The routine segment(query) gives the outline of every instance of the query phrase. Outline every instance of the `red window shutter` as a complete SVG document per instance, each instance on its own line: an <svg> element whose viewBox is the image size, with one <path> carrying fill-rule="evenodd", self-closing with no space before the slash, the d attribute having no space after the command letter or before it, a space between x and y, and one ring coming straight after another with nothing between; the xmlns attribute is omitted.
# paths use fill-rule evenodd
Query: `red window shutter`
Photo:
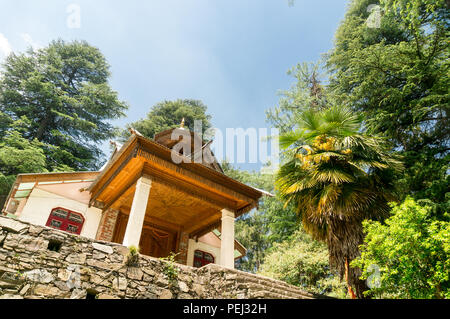
<svg viewBox="0 0 450 319"><path fill-rule="evenodd" d="M198 268L214 262L214 258L212 254L199 250L195 250L194 255L194 267L198 267Z"/></svg>
<svg viewBox="0 0 450 319"><path fill-rule="evenodd" d="M80 214L64 208L59 207L53 209L47 221L46 226L50 227L64 231L74 234L80 234L84 223L84 217Z"/></svg>

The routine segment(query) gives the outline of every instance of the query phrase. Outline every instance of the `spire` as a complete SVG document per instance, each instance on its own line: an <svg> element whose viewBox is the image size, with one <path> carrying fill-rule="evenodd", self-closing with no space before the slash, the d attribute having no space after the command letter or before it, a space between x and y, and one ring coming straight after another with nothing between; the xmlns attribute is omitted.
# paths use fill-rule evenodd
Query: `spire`
<svg viewBox="0 0 450 319"><path fill-rule="evenodd" d="M180 124L180 128L183 129L184 129L185 122L185 118L183 116L181 123Z"/></svg>

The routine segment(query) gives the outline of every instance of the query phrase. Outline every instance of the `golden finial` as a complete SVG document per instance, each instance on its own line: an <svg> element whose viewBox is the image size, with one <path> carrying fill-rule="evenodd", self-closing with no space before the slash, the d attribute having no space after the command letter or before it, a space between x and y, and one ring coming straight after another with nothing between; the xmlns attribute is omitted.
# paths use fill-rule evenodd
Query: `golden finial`
<svg viewBox="0 0 450 319"><path fill-rule="evenodd" d="M185 121L184 117L183 116L181 123L180 124L180 128L184 129Z"/></svg>

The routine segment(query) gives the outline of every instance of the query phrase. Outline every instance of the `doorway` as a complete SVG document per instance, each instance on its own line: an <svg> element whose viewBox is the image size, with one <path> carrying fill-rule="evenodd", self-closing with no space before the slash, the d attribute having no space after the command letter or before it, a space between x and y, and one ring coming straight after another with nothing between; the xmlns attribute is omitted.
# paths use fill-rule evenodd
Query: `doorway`
<svg viewBox="0 0 450 319"><path fill-rule="evenodd" d="M170 253L176 251L177 245L178 232L155 224L144 221L144 222L139 245L140 253L144 255L160 258L169 256ZM121 213L119 213L116 223L112 242L122 243L128 221L128 215Z"/></svg>

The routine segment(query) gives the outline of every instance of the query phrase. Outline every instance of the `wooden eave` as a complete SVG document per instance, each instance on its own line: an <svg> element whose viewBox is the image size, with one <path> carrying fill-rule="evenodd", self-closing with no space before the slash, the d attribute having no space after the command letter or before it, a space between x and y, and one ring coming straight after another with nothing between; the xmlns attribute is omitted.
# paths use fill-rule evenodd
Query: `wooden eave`
<svg viewBox="0 0 450 319"><path fill-rule="evenodd" d="M83 180L83 181L88 180L95 180L100 173L101 172L55 172L51 173L37 173L23 174L19 174L16 179L16 183L24 183L45 181L46 182L62 181Z"/></svg>
<svg viewBox="0 0 450 319"><path fill-rule="evenodd" d="M213 197L218 195L233 201L240 200L241 206L228 207L236 211L236 216L241 215L257 205L258 201L262 194L260 191L234 180L220 172L199 163L187 163L183 162L176 164L172 162L172 153L170 149L153 141L137 135L132 135L129 139L92 184L89 189L91 193L91 205L95 202L101 193L107 188L109 184L121 171L131 161L138 158L143 164L140 168L139 177L144 174L167 181L179 186L184 184L185 188L197 187L197 189L202 189ZM176 158L181 161L186 158L181 155L175 155Z"/></svg>
<svg viewBox="0 0 450 319"><path fill-rule="evenodd" d="M95 192L97 192L100 181L107 179L112 177L117 170L119 163L123 163L127 156L130 156L129 152L133 150L133 146L136 145L137 140L136 135L133 134L121 148L121 149L117 151L97 177L88 189L92 194L91 198L96 195Z"/></svg>

